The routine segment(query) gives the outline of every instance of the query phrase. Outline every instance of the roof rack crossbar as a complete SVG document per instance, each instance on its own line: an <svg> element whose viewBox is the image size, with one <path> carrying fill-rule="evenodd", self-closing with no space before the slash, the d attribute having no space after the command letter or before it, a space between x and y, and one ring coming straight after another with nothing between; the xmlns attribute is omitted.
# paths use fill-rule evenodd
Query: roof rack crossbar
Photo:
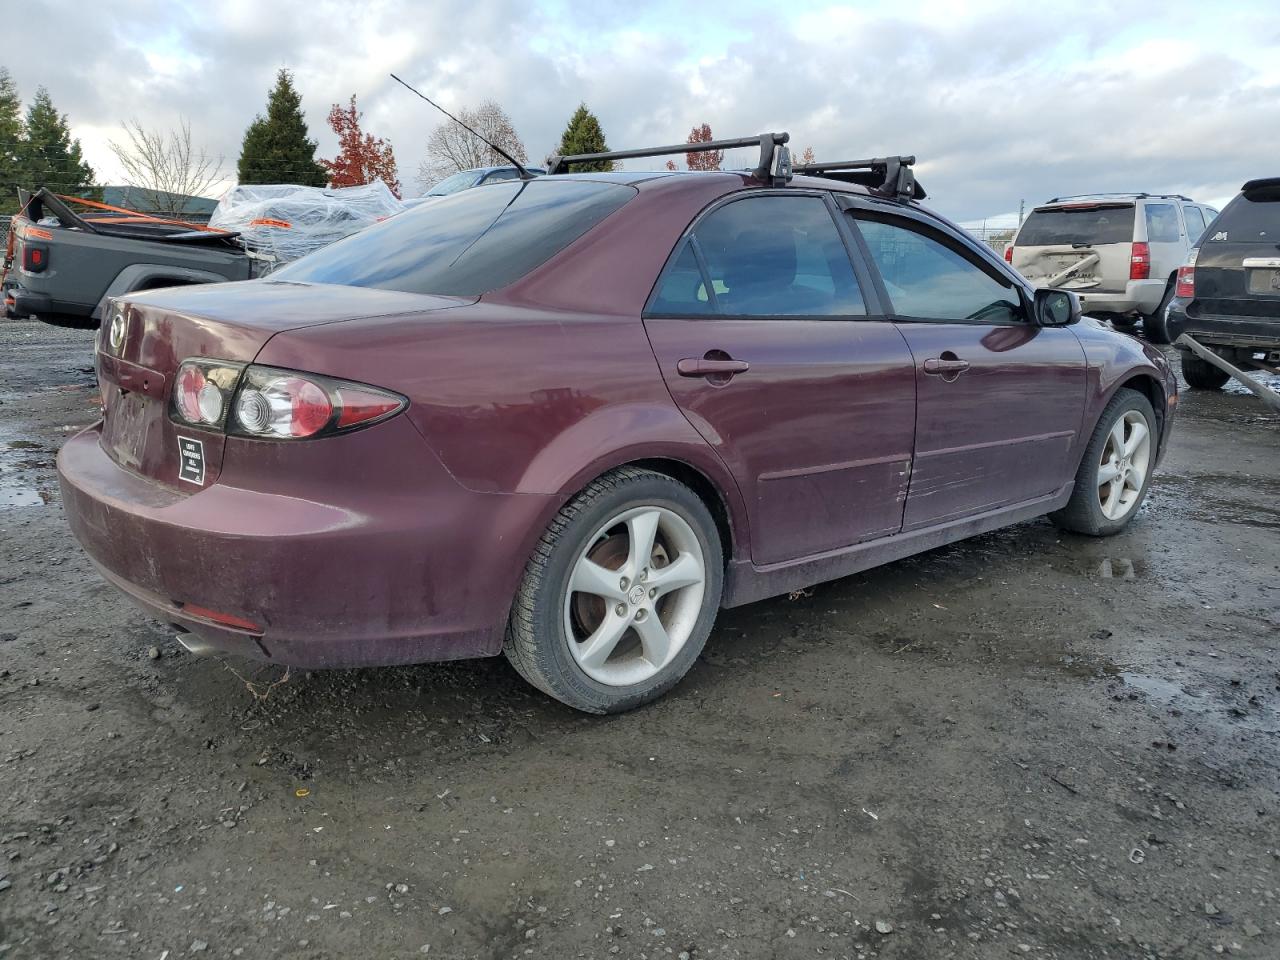
<svg viewBox="0 0 1280 960"><path fill-rule="evenodd" d="M789 132L770 132L751 137L679 144L657 147L562 156L552 156L548 162L548 174L565 174L573 164L610 160L619 160L662 156L755 146L760 147L760 161L752 174L762 179L770 178L775 147L785 144L790 140Z"/></svg>
<svg viewBox="0 0 1280 960"><path fill-rule="evenodd" d="M793 166L793 173L821 177L831 172L865 170L870 171L880 179L880 184L872 186L873 192L902 201L920 198L924 191L918 191L912 168L917 158L912 156L893 156L860 160L821 162Z"/></svg>

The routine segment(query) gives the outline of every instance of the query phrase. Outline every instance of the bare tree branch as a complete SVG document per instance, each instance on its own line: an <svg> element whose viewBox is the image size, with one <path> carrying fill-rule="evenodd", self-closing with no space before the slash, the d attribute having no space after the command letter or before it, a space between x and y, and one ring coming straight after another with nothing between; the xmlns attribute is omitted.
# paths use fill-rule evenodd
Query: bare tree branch
<svg viewBox="0 0 1280 960"><path fill-rule="evenodd" d="M144 128L137 119L124 123L127 143L108 143L124 171L126 184L148 192L147 201L151 212L177 218L184 213L188 196L202 196L221 179L223 156L211 157L202 149L197 152L193 149L189 121L182 117L179 129L167 131Z"/></svg>
<svg viewBox="0 0 1280 960"><path fill-rule="evenodd" d="M476 167L504 165L508 162L482 140L452 121L446 121L434 129L427 141L427 159L421 164L417 179L424 188L428 188L443 178L460 171ZM527 162L526 150L509 117L498 103L487 99L475 109L458 110L458 117L488 140L498 145L523 164Z"/></svg>

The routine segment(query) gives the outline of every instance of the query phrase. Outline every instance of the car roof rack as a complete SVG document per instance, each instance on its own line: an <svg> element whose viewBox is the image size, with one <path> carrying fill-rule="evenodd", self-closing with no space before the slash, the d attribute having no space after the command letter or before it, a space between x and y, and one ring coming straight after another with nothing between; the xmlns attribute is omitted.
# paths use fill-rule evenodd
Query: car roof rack
<svg viewBox="0 0 1280 960"><path fill-rule="evenodd" d="M868 187L873 194L902 202L924 199L927 195L923 187L916 181L912 168L917 158L913 156L893 156L863 160L822 162L792 166L793 173L814 176L860 184Z"/></svg>
<svg viewBox="0 0 1280 960"><path fill-rule="evenodd" d="M1109 198L1126 199L1145 199L1149 198L1166 199L1177 199L1189 202L1194 202L1187 196L1175 194L1165 194L1142 192L1113 192L1111 193L1096 193L1055 197L1045 202L1049 204L1072 200L1105 199Z"/></svg>
<svg viewBox="0 0 1280 960"><path fill-rule="evenodd" d="M674 155L746 147L758 146L760 150L759 164L750 172L761 180L785 181L790 178L790 163L789 152L784 145L791 139L788 132L769 132L750 137L678 144L667 146L550 157L547 166L549 175L569 173L572 165L581 163Z"/></svg>

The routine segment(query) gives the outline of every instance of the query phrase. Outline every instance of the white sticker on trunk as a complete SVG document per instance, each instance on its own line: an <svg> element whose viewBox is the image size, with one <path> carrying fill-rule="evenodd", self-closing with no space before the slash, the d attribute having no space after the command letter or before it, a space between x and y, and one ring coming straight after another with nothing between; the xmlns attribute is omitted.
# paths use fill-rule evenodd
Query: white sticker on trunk
<svg viewBox="0 0 1280 960"><path fill-rule="evenodd" d="M179 479L203 486L205 475L205 466L203 446L202 441L178 436L180 457Z"/></svg>

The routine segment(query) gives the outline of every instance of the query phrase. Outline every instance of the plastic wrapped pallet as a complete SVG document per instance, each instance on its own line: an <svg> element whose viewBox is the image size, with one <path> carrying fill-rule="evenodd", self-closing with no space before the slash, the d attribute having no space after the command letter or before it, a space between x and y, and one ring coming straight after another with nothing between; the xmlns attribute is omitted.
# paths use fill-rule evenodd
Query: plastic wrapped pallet
<svg viewBox="0 0 1280 960"><path fill-rule="evenodd" d="M238 232L247 250L278 264L292 261L402 211L404 206L380 180L366 185L341 188L320 188L297 185L243 185L232 188L221 198L209 222L209 226Z"/></svg>

